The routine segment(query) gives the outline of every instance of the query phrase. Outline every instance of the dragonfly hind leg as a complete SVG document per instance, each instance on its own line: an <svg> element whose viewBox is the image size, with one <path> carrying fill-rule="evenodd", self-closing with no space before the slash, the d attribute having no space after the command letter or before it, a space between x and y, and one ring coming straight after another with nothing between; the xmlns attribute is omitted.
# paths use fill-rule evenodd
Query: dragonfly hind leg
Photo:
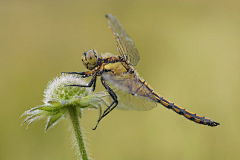
<svg viewBox="0 0 240 160"><path fill-rule="evenodd" d="M117 96L116 95L110 87L104 80L101 76L101 81L103 85L113 99L113 101L104 112L97 122L96 126L92 129L94 130L96 129L99 123L102 119L104 117L114 109L118 104Z"/></svg>

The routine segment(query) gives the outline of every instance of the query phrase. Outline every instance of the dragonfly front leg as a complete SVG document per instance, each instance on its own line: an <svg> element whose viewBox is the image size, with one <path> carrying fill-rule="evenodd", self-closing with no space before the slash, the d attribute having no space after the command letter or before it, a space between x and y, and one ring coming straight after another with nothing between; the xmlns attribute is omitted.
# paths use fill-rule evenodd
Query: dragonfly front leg
<svg viewBox="0 0 240 160"><path fill-rule="evenodd" d="M93 85L92 91L94 91L95 90L97 73L94 73L92 78L90 82L89 81L88 85L80 85L76 84L70 85L65 85L67 86L71 86L84 87L92 87Z"/></svg>
<svg viewBox="0 0 240 160"><path fill-rule="evenodd" d="M101 81L103 85L113 99L113 101L104 112L103 114L99 119L94 129L93 127L93 129L94 131L97 127L99 123L102 119L104 117L114 109L118 104L117 96L116 95L110 87L104 80L101 76Z"/></svg>
<svg viewBox="0 0 240 160"><path fill-rule="evenodd" d="M94 72L94 70L89 70L91 71L83 72L61 72L61 74L65 74L63 73L68 74L74 74L81 75L82 78L85 78L91 76Z"/></svg>

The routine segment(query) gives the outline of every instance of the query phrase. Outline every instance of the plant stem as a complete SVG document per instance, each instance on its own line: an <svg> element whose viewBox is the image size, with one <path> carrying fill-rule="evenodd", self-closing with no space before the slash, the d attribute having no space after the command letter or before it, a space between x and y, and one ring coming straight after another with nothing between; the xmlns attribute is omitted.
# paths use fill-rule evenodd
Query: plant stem
<svg viewBox="0 0 240 160"><path fill-rule="evenodd" d="M80 155L82 158L82 160L88 160L88 156L86 150L83 137L81 131L80 125L77 112L76 106L72 105L71 104L68 108L69 116L70 114L70 119L71 119L74 131L74 132L76 139L79 151L80 151Z"/></svg>

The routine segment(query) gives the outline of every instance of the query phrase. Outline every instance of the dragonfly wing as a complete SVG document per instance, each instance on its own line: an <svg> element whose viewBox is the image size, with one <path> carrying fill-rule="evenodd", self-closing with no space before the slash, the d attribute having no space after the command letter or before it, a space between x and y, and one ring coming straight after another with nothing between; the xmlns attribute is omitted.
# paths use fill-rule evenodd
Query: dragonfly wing
<svg viewBox="0 0 240 160"><path fill-rule="evenodd" d="M152 109L157 106L156 105L156 101L150 90L148 90L146 86L143 84L139 82L141 82L139 78L138 77L134 77L132 74L128 73L122 74L121 76L115 75L109 73L105 73L102 75L104 79L116 88L115 91L118 97L119 103L118 109L137 110L148 110Z"/></svg>
<svg viewBox="0 0 240 160"><path fill-rule="evenodd" d="M115 92L117 95L119 103L118 102L117 108L119 109L126 110L130 110L145 111L150 110L156 107L157 105L157 103L153 101L150 101L146 99L142 98L138 96L132 95L128 93L121 90L119 90Z"/></svg>
<svg viewBox="0 0 240 160"><path fill-rule="evenodd" d="M119 51L121 56L125 58L125 59L129 61L129 63L133 65L134 66L138 64L140 58L138 52L138 51L134 44L132 39L131 38L124 29L119 21L113 15L109 14L106 15L106 16L108 24L112 31L115 38L118 50Z"/></svg>

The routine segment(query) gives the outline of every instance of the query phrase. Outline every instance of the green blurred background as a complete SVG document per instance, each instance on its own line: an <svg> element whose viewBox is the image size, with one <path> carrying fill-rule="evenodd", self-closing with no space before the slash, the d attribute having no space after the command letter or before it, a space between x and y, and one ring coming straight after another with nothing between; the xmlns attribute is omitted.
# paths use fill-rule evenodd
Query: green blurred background
<svg viewBox="0 0 240 160"><path fill-rule="evenodd" d="M75 151L71 144L71 131L69 131L70 124L68 120L64 120L44 134L45 120L32 124L27 131L25 126L20 125L24 118L19 118L24 111L41 104L43 98L42 94L48 82L63 71L85 71L80 58L83 52L95 48L99 53L110 52L117 55L115 41L104 16L108 12L116 16L133 39L139 51L141 59L136 69L143 78L148 81L157 92L168 99L189 110L208 117L222 124L218 127L212 128L191 122L160 105L153 110L144 112L115 110L101 122L96 132L90 129L95 126L99 111L86 111L81 122L87 135L92 157L98 160L124 160L128 159L149 160L163 159L170 160L210 160L240 159L240 130L239 125L240 71L240 3L236 1L210 1L206 0L198 1L185 0L181 1L173 0L152 1L136 0L131 1L127 0L115 1L111 0L79 1L69 1L65 0L53 1L14 1L0 0L0 74L1 107L0 116L0 160L65 160L76 159ZM100 82L97 83L97 91L104 90Z"/></svg>

